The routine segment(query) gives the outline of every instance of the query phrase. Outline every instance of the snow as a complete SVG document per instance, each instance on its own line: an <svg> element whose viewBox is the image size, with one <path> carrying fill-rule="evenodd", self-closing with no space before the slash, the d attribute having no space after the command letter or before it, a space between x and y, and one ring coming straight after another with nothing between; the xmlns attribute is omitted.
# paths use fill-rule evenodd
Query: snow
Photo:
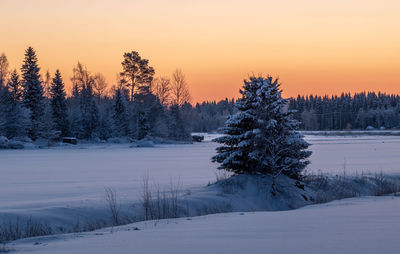
<svg viewBox="0 0 400 254"><path fill-rule="evenodd" d="M346 174L376 173L382 172L388 174L400 174L400 146L400 136L306 136L306 140L311 144L310 149L313 153L310 158L311 163L307 169L315 172L320 171L335 174L342 174L346 170Z"/></svg>
<svg viewBox="0 0 400 254"><path fill-rule="evenodd" d="M172 182L182 184L182 189L202 187L215 180L218 165L210 162L210 158L214 155L217 144L210 142L216 135L205 135L205 142L182 145L158 145L154 147L129 148L127 144L82 145L43 149L5 150L0 151L0 221L5 217L11 218L32 216L39 219L45 219L50 224L54 222L68 224L75 223L78 216L89 218L101 218L105 216L109 216L104 196L106 186L115 189L121 202L126 205L131 205L139 200L142 189L142 180L144 175L150 174L150 183L158 183L161 187L167 186ZM317 136L306 136L307 140L313 145L309 147L313 152L311 159L311 164L308 169L315 172L320 169L324 172L343 174L344 166L347 174L366 172L381 172L392 174L400 174L400 156L400 137L390 136L332 137Z"/></svg>
<svg viewBox="0 0 400 254"><path fill-rule="evenodd" d="M295 210L275 212L229 213L187 218L143 222L115 228L110 228L88 233L73 234L21 240L13 243L8 247L19 253L61 254L66 253L94 253L98 254L107 253L162 253L166 254L193 253L255 253L305 253L309 254L352 253L374 254L379 253L400 253L400 243L398 239L398 233L400 229L400 197L367 197L342 200L320 205L314 205Z"/></svg>
<svg viewBox="0 0 400 254"><path fill-rule="evenodd" d="M122 199L132 201L138 199L141 194L142 178L148 173L152 182L165 186L172 182L181 182L184 187L205 185L211 180L215 179L215 169L216 165L211 163L210 159L214 151L211 143L198 143L191 145L162 145L152 148L131 148L121 145L90 146L86 149L66 149L6 150L0 152L1 175L0 180L0 214L8 214L27 215L49 209L75 207L104 206L104 187L114 188Z"/></svg>

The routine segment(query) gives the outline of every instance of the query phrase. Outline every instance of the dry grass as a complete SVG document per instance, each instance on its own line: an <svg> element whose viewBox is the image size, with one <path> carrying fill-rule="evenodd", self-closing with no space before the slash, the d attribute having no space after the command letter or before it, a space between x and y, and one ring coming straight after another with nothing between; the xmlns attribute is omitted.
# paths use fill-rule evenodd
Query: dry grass
<svg viewBox="0 0 400 254"><path fill-rule="evenodd" d="M109 210L111 214L111 216L115 225L121 225L122 220L121 222L120 213L121 205L118 200L116 191L114 189L107 187L105 189L105 199L108 205Z"/></svg>
<svg viewBox="0 0 400 254"><path fill-rule="evenodd" d="M161 188L158 184L154 184L150 187L149 179L149 175L147 174L143 177L142 186L142 190L141 203L143 208L144 220L155 220L171 218L175 218L179 217L180 209L178 203L178 199L182 186L180 182L175 183L171 180L169 187L165 189L161 189Z"/></svg>
<svg viewBox="0 0 400 254"><path fill-rule="evenodd" d="M14 221L9 220L8 222L4 222L0 227L0 243L4 243L15 240L23 238L34 237L38 236L49 235L53 233L51 227L46 224L39 221L35 220L31 217L23 224L18 218Z"/></svg>

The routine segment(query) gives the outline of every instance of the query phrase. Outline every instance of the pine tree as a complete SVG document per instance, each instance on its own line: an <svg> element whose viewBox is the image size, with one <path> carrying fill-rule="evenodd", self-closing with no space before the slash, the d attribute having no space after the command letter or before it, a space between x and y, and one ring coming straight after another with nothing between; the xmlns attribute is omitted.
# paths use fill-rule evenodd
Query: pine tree
<svg viewBox="0 0 400 254"><path fill-rule="evenodd" d="M117 89L115 93L114 103L113 107L114 133L117 136L127 136L128 134L128 118L127 113L124 96L122 94L120 89Z"/></svg>
<svg viewBox="0 0 400 254"><path fill-rule="evenodd" d="M50 89L51 102L52 116L54 124L54 129L61 132L61 136L66 136L70 133L68 131L69 129L68 118L66 100L66 96L64 88L64 84L59 70L56 70L55 76L52 81Z"/></svg>
<svg viewBox="0 0 400 254"><path fill-rule="evenodd" d="M38 138L42 130L42 121L44 109L44 100L42 83L40 80L40 73L39 75L40 68L38 67L36 54L33 48L29 47L25 53L25 57L24 62L21 69L23 79L22 83L23 91L23 102L26 108L30 110L30 119L29 136L34 140Z"/></svg>
<svg viewBox="0 0 400 254"><path fill-rule="evenodd" d="M245 80L243 88L240 92L242 96L237 102L238 113L234 115L227 121L223 130L225 135L215 140L224 145L217 148L217 153L211 161L221 163L218 169L224 169L239 174L245 173L254 174L267 174L271 175L275 178L282 174L295 178L299 177L300 172L307 166L308 162L307 158L311 155L311 152L306 150L309 144L303 140L303 136L295 131L298 125L297 121L293 120L290 111L284 112L284 107L286 102L281 96L280 84L271 77L251 77L249 81Z"/></svg>
<svg viewBox="0 0 400 254"><path fill-rule="evenodd" d="M134 96L135 90L138 85L147 84L151 83L155 72L153 67L148 66L149 61L146 59L142 59L138 52L134 51L124 54L124 59L122 63L123 70L120 74L124 80L128 87L130 87L130 99L132 103Z"/></svg>

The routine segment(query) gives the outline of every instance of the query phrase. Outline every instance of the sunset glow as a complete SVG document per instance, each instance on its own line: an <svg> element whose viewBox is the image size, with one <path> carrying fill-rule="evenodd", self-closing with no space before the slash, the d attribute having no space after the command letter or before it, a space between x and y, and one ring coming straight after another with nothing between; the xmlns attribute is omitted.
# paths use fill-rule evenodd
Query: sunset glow
<svg viewBox="0 0 400 254"><path fill-rule="evenodd" d="M238 97L238 90L242 84L242 79L253 73L264 73L280 77L285 96L296 96L300 94L337 94L343 92L368 91L380 91L390 93L400 93L400 0L377 0L325 0L242 1L228 0L213 1L209 0L198 1L186 0L163 1L159 0L141 1L117 0L69 0L2 0L0 4L0 21L2 25L0 40L0 51L6 54L12 68L20 69L25 49L29 46L35 47L43 74L48 69L52 74L59 67L70 90L69 80L74 65L79 61L86 65L89 71L103 73L110 85L116 82L116 74L120 72L123 53L134 50L150 61L158 76L170 75L176 68L182 69L187 78L194 101L217 100L225 98Z"/></svg>

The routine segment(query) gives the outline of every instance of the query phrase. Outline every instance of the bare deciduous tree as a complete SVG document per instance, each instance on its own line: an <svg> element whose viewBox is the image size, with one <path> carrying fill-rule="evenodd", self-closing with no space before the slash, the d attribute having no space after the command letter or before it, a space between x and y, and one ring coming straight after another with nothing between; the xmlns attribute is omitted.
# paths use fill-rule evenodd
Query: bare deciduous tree
<svg viewBox="0 0 400 254"><path fill-rule="evenodd" d="M92 88L94 82L92 74L88 71L86 67L84 67L79 61L77 65L77 66L73 68L73 75L71 79L71 81L73 85L73 90L72 94L76 96L78 95L81 90L90 87Z"/></svg>
<svg viewBox="0 0 400 254"><path fill-rule="evenodd" d="M108 85L105 78L103 74L99 73L96 73L93 78L94 80L94 91L97 97L102 98L106 95L106 90Z"/></svg>
<svg viewBox="0 0 400 254"><path fill-rule="evenodd" d="M191 101L191 97L187 84L185 77L183 73L180 69L178 69L173 73L172 78L172 84L171 88L172 100L172 104L175 105L179 106L179 107L186 103Z"/></svg>
<svg viewBox="0 0 400 254"><path fill-rule="evenodd" d="M9 65L8 60L5 54L3 52L0 56L0 87L4 86L9 72L8 69Z"/></svg>
<svg viewBox="0 0 400 254"><path fill-rule="evenodd" d="M111 215L114 221L115 226L116 225L120 225L121 223L120 216L120 212L121 206L118 201L117 194L115 190L111 188L107 187L105 189L105 198L110 210Z"/></svg>
<svg viewBox="0 0 400 254"><path fill-rule="evenodd" d="M170 103L171 91L171 80L167 77L158 77L160 78L155 78L152 83L152 93L157 96L159 100L162 105L168 105L169 101Z"/></svg>
<svg viewBox="0 0 400 254"><path fill-rule="evenodd" d="M50 98L51 84L51 76L49 70L47 70L45 76L45 80L43 82L43 88L44 96L48 98Z"/></svg>

